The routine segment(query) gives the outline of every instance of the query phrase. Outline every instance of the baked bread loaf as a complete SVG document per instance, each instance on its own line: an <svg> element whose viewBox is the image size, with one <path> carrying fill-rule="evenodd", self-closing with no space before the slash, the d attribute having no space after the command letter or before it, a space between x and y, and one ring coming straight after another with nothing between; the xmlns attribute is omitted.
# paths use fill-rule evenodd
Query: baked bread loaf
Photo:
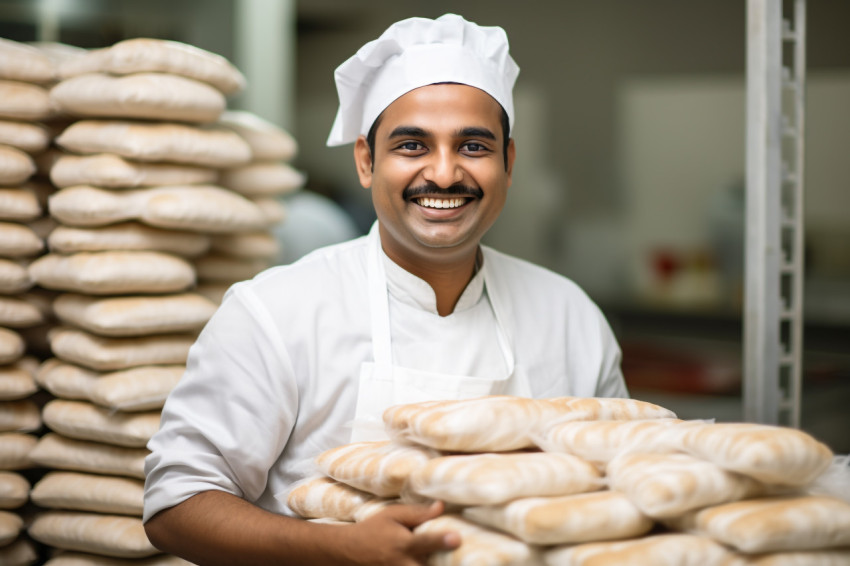
<svg viewBox="0 0 850 566"><path fill-rule="evenodd" d="M462 505L491 505L523 497L565 495L597 490L603 488L603 481L600 474L594 466L572 455L540 452L506 453L462 455L451 455L433 459L411 473L407 489L416 495Z"/></svg>
<svg viewBox="0 0 850 566"><path fill-rule="evenodd" d="M53 81L56 76L56 70L50 59L36 47L0 37L0 78L35 83L47 83Z"/></svg>
<svg viewBox="0 0 850 566"><path fill-rule="evenodd" d="M94 155L76 155L66 154L59 157L50 169L50 180L59 188L83 185L118 189L156 186L202 184L214 183L219 176L215 169L197 166L162 163L150 163L134 162L115 154L103 153Z"/></svg>
<svg viewBox="0 0 850 566"><path fill-rule="evenodd" d="M528 543L548 545L631 538L644 534L652 528L654 522L643 514L621 492L605 491L556 497L537 497L517 499L505 504L496 506L478 506L468 507L463 510L463 516L469 520L507 532Z"/></svg>
<svg viewBox="0 0 850 566"><path fill-rule="evenodd" d="M114 445L132 447L144 447L159 427L160 415L159 411L132 413L115 412L86 402L60 399L54 399L45 405L42 413L45 424L52 430L67 437L83 440L90 440Z"/></svg>
<svg viewBox="0 0 850 566"><path fill-rule="evenodd" d="M5 80L0 80L0 119L35 121L50 118L53 114L49 100L48 90L42 86L24 82Z"/></svg>
<svg viewBox="0 0 850 566"><path fill-rule="evenodd" d="M149 72L160 72L192 78L210 84L226 95L234 94L245 87L245 79L241 72L226 59L216 54L185 43L151 38L134 38L118 42L109 47L91 51L80 57L73 58L59 65L58 72L59 76L65 78L86 73L99 72L121 75Z"/></svg>
<svg viewBox="0 0 850 566"><path fill-rule="evenodd" d="M65 226L58 226L49 235L47 239L49 249L60 254L72 254L78 252L133 251L146 251L165 252L184 257L194 257L204 253L210 248L210 239L209 235L184 231L169 230L148 226L135 222L126 222L103 227L81 228Z"/></svg>
<svg viewBox="0 0 850 566"><path fill-rule="evenodd" d="M0 120L0 145L5 145L14 147L30 154L38 153L46 149L50 142L50 134L46 127L38 123L4 120Z"/></svg>
<svg viewBox="0 0 850 566"><path fill-rule="evenodd" d="M708 536L746 553L774 552L788 550L815 550L850 546L850 504L836 498L817 496L776 496L728 503L692 512L676 519L669 520L668 524L678 530L688 531Z"/></svg>
<svg viewBox="0 0 850 566"><path fill-rule="evenodd" d="M679 533L648 536L631 540L608 542L596 542L564 547L556 547L544 552L544 563L549 566L734 566L730 562L731 554L726 548L709 538Z"/></svg>
<svg viewBox="0 0 850 566"><path fill-rule="evenodd" d="M36 169L34 161L28 154L17 148L5 145L0 145L0 186L11 186L21 184L28 179L35 173Z"/></svg>
<svg viewBox="0 0 850 566"><path fill-rule="evenodd" d="M30 484L28 480L22 475L16 472L6 471L0 471L0 509L16 509L26 504L29 498Z"/></svg>
<svg viewBox="0 0 850 566"><path fill-rule="evenodd" d="M219 119L219 125L235 132L247 142L251 148L254 160L259 161L290 161L295 157L298 148L296 140L287 132L275 124L266 120L251 112L239 110L226 110Z"/></svg>
<svg viewBox="0 0 850 566"><path fill-rule="evenodd" d="M675 413L658 405L634 399L622 398L586 398L562 397L541 400L542 402L552 406L558 414L558 421L576 420L581 421L612 420L622 420L669 419L676 418Z"/></svg>
<svg viewBox="0 0 850 566"><path fill-rule="evenodd" d="M145 533L141 518L68 511L47 511L37 515L27 531L32 538L47 545L62 549L75 550L123 558L140 558L160 553L149 541Z"/></svg>
<svg viewBox="0 0 850 566"><path fill-rule="evenodd" d="M792 551L751 555L740 553L723 566L850 566L850 549L837 549L835 550L811 551Z"/></svg>
<svg viewBox="0 0 850 566"><path fill-rule="evenodd" d="M137 336L178 332L194 332L203 327L218 307L208 299L195 293L182 293L158 296L147 295L110 297L105 298L76 294L62 294L55 299L53 306L56 316L62 321L99 335L108 337Z"/></svg>
<svg viewBox="0 0 850 566"><path fill-rule="evenodd" d="M12 432L0 433L0 470L10 471L26 469L32 467L33 461L31 457L34 448L39 440L35 435L23 433Z"/></svg>
<svg viewBox="0 0 850 566"><path fill-rule="evenodd" d="M0 219L4 220L21 221L29 221L37 219L42 215L43 209L38 196L37 189L32 185L26 185L14 188L0 188Z"/></svg>
<svg viewBox="0 0 850 566"><path fill-rule="evenodd" d="M250 148L244 140L232 131L220 128L203 128L191 125L166 122L138 122L115 120L81 120L70 125L54 140L60 147L74 153L88 154L111 153L139 161L175 163L219 168L232 167L249 162L252 157Z"/></svg>
<svg viewBox="0 0 850 566"><path fill-rule="evenodd" d="M208 84L184 77L159 73L139 73L121 76L117 76L100 73L89 73L64 80L50 90L50 103L60 112L71 115L86 117L131 118L168 121L167 120L203 123L216 121L226 106L224 95L218 90Z"/></svg>
<svg viewBox="0 0 850 566"><path fill-rule="evenodd" d="M373 495L363 492L327 477L321 477L311 478L297 483L289 493L286 502L290 509L299 516L309 519L316 518L334 519L341 521L354 521L355 513L360 506L373 499Z"/></svg>
<svg viewBox="0 0 850 566"><path fill-rule="evenodd" d="M383 415L386 430L391 439L420 444L443 451L478 452L510 451L531 447L531 434L536 431L541 418L547 413L544 403L527 398L495 395L466 400L448 401L409 407L390 407Z"/></svg>
<svg viewBox="0 0 850 566"><path fill-rule="evenodd" d="M86 186L69 187L52 195L49 200L51 215L66 225L85 227L96 227L137 219L147 225L168 229L190 230L217 233L252 231L267 226L267 219L260 207L250 200L224 188L211 185L188 185L184 186L167 186L117 191Z"/></svg>
<svg viewBox="0 0 850 566"><path fill-rule="evenodd" d="M486 528L453 515L443 515L419 525L414 529L414 533L440 533L454 531L460 535L462 542L460 547L451 551L434 553L427 562L431 566L534 566L540 564L537 549L511 537Z"/></svg>
<svg viewBox="0 0 850 566"><path fill-rule="evenodd" d="M192 566L192 563L186 561L176 556L160 554L146 558L134 559L130 563L127 559L113 558L100 555L65 551L46 561L44 566Z"/></svg>
<svg viewBox="0 0 850 566"><path fill-rule="evenodd" d="M811 482L827 469L833 460L833 453L828 447L805 432L793 428L749 423L711 423L690 422L682 427L683 433L680 437L681 449L697 457L711 461L726 469L750 476L765 483L792 486L802 486Z"/></svg>
<svg viewBox="0 0 850 566"><path fill-rule="evenodd" d="M137 479L59 471L51 471L41 478L32 489L31 500L38 505L47 508L98 512L142 517L144 484L141 480Z"/></svg>
<svg viewBox="0 0 850 566"><path fill-rule="evenodd" d="M33 463L49 468L102 474L115 475L144 479L144 459L150 452L144 448L132 448L115 446L102 443L72 439L53 433L48 433L40 438L33 437L34 444L29 453L29 457Z"/></svg>
<svg viewBox="0 0 850 566"><path fill-rule="evenodd" d="M195 283L195 271L188 262L172 255L153 251L132 251L81 252L69 255L52 253L39 257L28 268L29 278L45 288L99 295L142 293L170 293L183 291Z"/></svg>
<svg viewBox="0 0 850 566"><path fill-rule="evenodd" d="M439 454L435 451L417 446L402 445L386 441L352 443L325 451L317 457L316 462L320 470L331 478L363 491L382 497L395 497L400 494L412 471L420 468Z"/></svg>
<svg viewBox="0 0 850 566"><path fill-rule="evenodd" d="M684 454L658 454L624 453L610 462L607 468L607 475L610 488L624 493L644 514L657 519L674 517L695 509L762 495L765 491L765 486L749 477L725 470L713 463Z"/></svg>
<svg viewBox="0 0 850 566"><path fill-rule="evenodd" d="M147 365L173 365L185 363L189 349L197 338L191 334L167 334L128 338L106 338L68 327L54 327L49 332L49 340L52 351L60 359L98 371L118 370Z"/></svg>

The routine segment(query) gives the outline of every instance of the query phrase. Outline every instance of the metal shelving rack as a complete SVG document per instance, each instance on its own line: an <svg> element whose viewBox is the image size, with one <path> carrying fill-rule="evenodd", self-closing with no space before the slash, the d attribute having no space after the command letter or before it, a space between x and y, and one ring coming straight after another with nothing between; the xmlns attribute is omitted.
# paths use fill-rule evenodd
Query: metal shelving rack
<svg viewBox="0 0 850 566"><path fill-rule="evenodd" d="M783 0L747 0L747 117L746 278L744 328L744 418L748 421L800 427L803 308L803 196L804 170L805 0L793 0L793 21L783 18Z"/></svg>

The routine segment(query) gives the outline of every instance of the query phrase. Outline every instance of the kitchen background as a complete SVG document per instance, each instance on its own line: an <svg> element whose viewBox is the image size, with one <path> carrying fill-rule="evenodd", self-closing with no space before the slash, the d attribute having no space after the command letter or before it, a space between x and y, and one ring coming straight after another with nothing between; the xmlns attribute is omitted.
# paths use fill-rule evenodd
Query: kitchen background
<svg viewBox="0 0 850 566"><path fill-rule="evenodd" d="M493 246L544 265L579 282L605 311L624 348L624 374L635 397L664 404L686 418L741 419L743 222L744 218L746 1L742 0L593 0L469 1L462 4L437 0L426 5L385 1L319 0L1 0L0 37L21 41L56 41L93 49L130 37L156 37L182 41L226 56L248 76L248 90L230 100L230 107L251 110L291 131L300 145L294 165L308 175L307 194L315 196L313 213L293 195L291 215L278 235L295 252L313 230L316 241L366 231L373 218L368 192L359 187L352 165L350 146L330 149L323 145L337 109L332 70L395 20L411 16L435 17L453 10L480 24L505 27L521 71L516 90L518 160L506 210L486 240ZM850 192L850 34L846 33L850 4L844 0L820 0L808 2L806 142L806 264L804 380L802 426L841 453L850 451ZM313 214L342 219L330 227Z"/></svg>

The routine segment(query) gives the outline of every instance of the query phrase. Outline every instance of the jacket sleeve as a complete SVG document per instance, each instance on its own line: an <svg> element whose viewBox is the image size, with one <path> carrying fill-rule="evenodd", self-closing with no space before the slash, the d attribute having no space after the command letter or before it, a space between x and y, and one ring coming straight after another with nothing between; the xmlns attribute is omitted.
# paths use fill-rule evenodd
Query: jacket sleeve
<svg viewBox="0 0 850 566"><path fill-rule="evenodd" d="M160 510L173 506L202 491L219 490L253 501L263 492L269 470L285 447L295 421L299 400L295 376L280 335L267 313L259 308L249 288L236 286L228 295L190 350L185 374L168 398L162 412L160 429L149 442L150 453L145 462L146 481L143 521L147 520Z"/></svg>

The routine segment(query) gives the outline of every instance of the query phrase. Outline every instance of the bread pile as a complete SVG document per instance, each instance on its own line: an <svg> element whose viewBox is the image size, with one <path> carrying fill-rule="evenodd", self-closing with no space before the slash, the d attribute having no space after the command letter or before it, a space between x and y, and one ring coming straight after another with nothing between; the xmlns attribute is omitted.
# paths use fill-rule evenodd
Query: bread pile
<svg viewBox="0 0 850 566"><path fill-rule="evenodd" d="M447 513L416 528L426 532L458 531L464 540L459 550L433 555L431 565L719 565L850 564L850 504L833 496L813 495L812 484L834 462L831 450L808 435L795 429L754 424L683 421L662 407L635 400L564 398L536 400L505 396L491 396L471 400L422 403L392 407L383 414L389 440L349 444L322 453L315 461L321 473L294 486L285 497L291 511L309 520L360 522L384 507L401 502L445 501Z"/></svg>
<svg viewBox="0 0 850 566"><path fill-rule="evenodd" d="M82 564L184 564L181 560L160 554L147 539L141 524L145 445L157 428L164 399L182 375L189 347L217 307L217 300L204 295L197 285L213 251L252 262L237 273L228 264L217 280L229 283L251 277L266 266L255 259L276 256L263 234L283 218L282 205L267 200L281 188L263 186L264 194L222 184L234 170L262 160L292 158L296 143L284 131L262 124L267 138L283 138L287 147L271 156L255 155L254 141L224 120L227 97L245 87L242 73L222 57L182 43L149 39L134 39L52 62L36 97L32 87L21 100L43 102L44 114L21 115L21 119L54 118L55 148L42 154L37 164L57 189L45 200L54 228L46 235L47 250L32 261L13 260L27 286L36 285L51 294L50 310L60 324L48 332L50 359L21 361L7 370L33 374L38 385L55 397L46 402L32 427L47 426L42 434L0 440L0 454L26 442L27 464L48 470L31 488L30 499L40 509L26 530L33 539L64 552L49 562L51 566ZM31 158L28 166L8 183L22 183L36 169ZM0 170L12 170L7 154L0 145ZM35 189L15 188L22 195L39 196ZM0 191L0 212L9 197ZM14 99L4 89L1 104ZM4 257L2 248L12 240L3 235L0 262ZM261 184L268 179L260 173L254 182ZM304 180L288 181L287 190Z"/></svg>
<svg viewBox="0 0 850 566"><path fill-rule="evenodd" d="M48 92L56 73L51 59L36 47L0 38L0 563L12 565L33 563L37 558L34 546L23 536L30 485L28 471L32 466L28 456L42 425L39 404L35 401L38 388L34 376L39 363L29 342L37 337L49 319L50 298L34 287L28 271L28 265L44 251L44 238L50 227L46 212L46 199L51 190L48 183L37 178L36 160L49 146L53 134L45 122L53 117Z"/></svg>

